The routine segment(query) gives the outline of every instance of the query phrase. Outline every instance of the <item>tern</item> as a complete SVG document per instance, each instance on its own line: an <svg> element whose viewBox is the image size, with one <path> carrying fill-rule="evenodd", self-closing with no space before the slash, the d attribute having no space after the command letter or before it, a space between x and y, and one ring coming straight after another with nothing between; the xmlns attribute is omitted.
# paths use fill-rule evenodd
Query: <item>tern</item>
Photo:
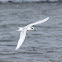
<svg viewBox="0 0 62 62"><path fill-rule="evenodd" d="M32 26L46 22L49 18L50 17L48 17L44 19L36 22L34 23L28 24L27 26L23 27L19 27L19 30L16 30L22 32L20 33L20 37L16 48L15 50L19 49L25 39L26 35L26 32L29 30L34 30L34 26L33 28Z"/></svg>

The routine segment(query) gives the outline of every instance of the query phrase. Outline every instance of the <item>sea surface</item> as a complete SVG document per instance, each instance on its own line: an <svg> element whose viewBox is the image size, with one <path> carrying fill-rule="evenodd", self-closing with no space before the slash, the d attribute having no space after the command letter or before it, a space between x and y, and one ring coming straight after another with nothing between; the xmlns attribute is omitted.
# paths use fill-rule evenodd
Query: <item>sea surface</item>
<svg viewBox="0 0 62 62"><path fill-rule="evenodd" d="M0 62L62 62L62 3L3 3L5 4L0 4ZM17 45L18 40L20 36L20 32L15 31L18 30L18 27L22 27L26 26L26 25L37 21L42 20L47 17L50 17L50 19L46 22L45 23L34 26L35 28L35 30L33 31L27 31L27 35L25 40L21 47L17 50L15 50L15 49Z"/></svg>

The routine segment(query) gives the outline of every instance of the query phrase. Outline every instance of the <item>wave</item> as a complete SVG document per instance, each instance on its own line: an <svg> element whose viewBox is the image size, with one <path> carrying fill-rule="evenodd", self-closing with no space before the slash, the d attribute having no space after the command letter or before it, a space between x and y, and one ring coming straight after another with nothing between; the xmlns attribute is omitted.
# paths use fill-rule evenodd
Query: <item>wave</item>
<svg viewBox="0 0 62 62"><path fill-rule="evenodd" d="M60 0L0 0L0 2L4 3L9 2L17 2L15 3L20 2L34 2L32 1L37 2L43 2L41 1L45 2L48 1L49 2L53 2L62 1Z"/></svg>

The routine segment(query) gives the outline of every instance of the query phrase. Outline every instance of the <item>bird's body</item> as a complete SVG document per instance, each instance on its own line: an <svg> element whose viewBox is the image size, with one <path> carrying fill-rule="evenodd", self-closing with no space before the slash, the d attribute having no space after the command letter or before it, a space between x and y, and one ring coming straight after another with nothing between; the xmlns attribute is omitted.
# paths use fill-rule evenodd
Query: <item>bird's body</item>
<svg viewBox="0 0 62 62"><path fill-rule="evenodd" d="M34 27L31 26L35 25L40 24L45 22L50 18L48 17L43 20L33 23L29 24L26 26L22 28L23 27L19 27L19 30L16 31L21 31L19 40L17 46L15 50L17 50L22 44L26 36L26 32L29 30L34 30Z"/></svg>

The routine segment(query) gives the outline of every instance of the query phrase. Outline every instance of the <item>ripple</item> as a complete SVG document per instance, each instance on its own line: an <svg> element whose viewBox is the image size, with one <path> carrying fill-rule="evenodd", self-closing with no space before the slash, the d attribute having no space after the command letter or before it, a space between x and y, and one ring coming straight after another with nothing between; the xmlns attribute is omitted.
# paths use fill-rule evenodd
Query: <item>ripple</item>
<svg viewBox="0 0 62 62"><path fill-rule="evenodd" d="M32 52L19 52L17 53L24 54L42 54L44 53Z"/></svg>

